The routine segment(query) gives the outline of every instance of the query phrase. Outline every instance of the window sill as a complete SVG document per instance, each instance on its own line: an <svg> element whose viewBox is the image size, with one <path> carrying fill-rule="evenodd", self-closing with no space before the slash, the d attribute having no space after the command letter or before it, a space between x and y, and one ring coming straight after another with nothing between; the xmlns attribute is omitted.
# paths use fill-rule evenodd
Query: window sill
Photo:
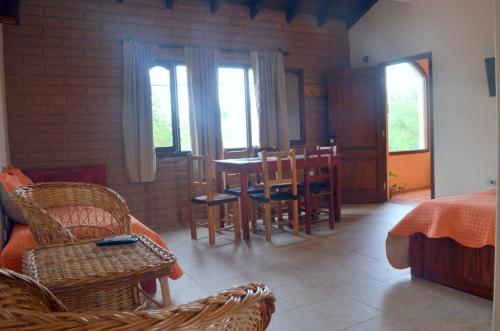
<svg viewBox="0 0 500 331"><path fill-rule="evenodd" d="M156 157L157 159L168 158L185 157L191 153L192 152L156 152Z"/></svg>
<svg viewBox="0 0 500 331"><path fill-rule="evenodd" d="M424 149L420 150L417 150L405 151L389 152L389 156L403 155L412 154L421 154L429 152L429 149Z"/></svg>

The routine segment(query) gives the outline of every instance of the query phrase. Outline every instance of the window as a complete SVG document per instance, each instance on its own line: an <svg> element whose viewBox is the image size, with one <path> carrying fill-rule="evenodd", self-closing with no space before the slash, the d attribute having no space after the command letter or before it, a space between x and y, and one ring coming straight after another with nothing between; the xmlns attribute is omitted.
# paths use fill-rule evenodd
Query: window
<svg viewBox="0 0 500 331"><path fill-rule="evenodd" d="M259 145L259 134L258 117L256 104L254 83L252 70L244 66L240 66L228 67L224 66L218 68L218 88L221 119L222 142L224 149L241 149Z"/></svg>
<svg viewBox="0 0 500 331"><path fill-rule="evenodd" d="M390 65L386 67L386 78L388 117L388 131L389 153L424 151L428 149L428 118L427 95L427 77L425 73L418 64L408 63L399 63L401 64Z"/></svg>
<svg viewBox="0 0 500 331"><path fill-rule="evenodd" d="M191 150L189 123L189 105L187 85L187 71L185 65L173 63L161 63L150 68L150 76L152 91L153 130L154 144L157 154L171 154Z"/></svg>

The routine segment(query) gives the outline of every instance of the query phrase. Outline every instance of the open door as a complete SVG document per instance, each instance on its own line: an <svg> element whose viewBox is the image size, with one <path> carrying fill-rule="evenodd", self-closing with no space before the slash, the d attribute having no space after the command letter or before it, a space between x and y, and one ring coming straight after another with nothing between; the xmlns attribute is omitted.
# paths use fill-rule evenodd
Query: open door
<svg viewBox="0 0 500 331"><path fill-rule="evenodd" d="M385 108L385 82L383 69L378 68L369 68L351 69L333 72L329 78L329 126L330 136L338 147L338 152L342 154L342 200L346 203L367 203L387 201L387 170L386 151L387 147L385 131L386 127Z"/></svg>

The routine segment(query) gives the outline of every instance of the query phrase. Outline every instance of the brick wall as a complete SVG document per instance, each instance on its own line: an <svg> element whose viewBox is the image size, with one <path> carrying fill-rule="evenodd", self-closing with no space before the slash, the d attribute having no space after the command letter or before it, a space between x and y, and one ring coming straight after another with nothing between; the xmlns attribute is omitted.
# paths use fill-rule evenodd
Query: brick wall
<svg viewBox="0 0 500 331"><path fill-rule="evenodd" d="M308 16L297 16L291 24L285 24L284 13L267 10L262 10L254 21L249 18L248 7L238 6L223 3L216 15L210 14L207 2L196 0L176 0L174 10L166 10L163 0L125 0L120 4L113 0L22 0L20 26L4 26L6 84L8 121L12 164L25 168L62 166L103 163L107 164L109 185L125 197L134 215L156 229L183 219L187 216L186 189L186 160L182 158L158 159L157 180L150 184L130 184L125 180L123 165L123 148L121 140L121 107L122 67L121 40L129 36L149 42L237 49L280 47L290 52L285 62L288 67L304 69L305 84L326 84L326 74L329 69L347 66L348 60L348 44L344 23L330 21L321 28L316 25L316 18ZM327 122L326 97L305 99L306 143L311 146L327 141Z"/></svg>

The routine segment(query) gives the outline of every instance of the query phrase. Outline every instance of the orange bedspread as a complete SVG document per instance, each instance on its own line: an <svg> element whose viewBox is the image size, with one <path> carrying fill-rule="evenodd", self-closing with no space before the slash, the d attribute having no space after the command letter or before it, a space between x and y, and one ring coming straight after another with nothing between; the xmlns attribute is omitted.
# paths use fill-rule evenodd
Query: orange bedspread
<svg viewBox="0 0 500 331"><path fill-rule="evenodd" d="M22 266L22 256L23 252L36 246L36 243L32 234L28 226L24 225L16 224L13 229L8 243L0 253L0 267L11 269L17 272L21 272ZM148 237L156 243L168 250L168 247L158 234L140 222L131 215L131 222L132 232L142 234ZM173 279L177 279L181 277L183 273L178 263L176 263L173 268L169 278Z"/></svg>
<svg viewBox="0 0 500 331"><path fill-rule="evenodd" d="M472 248L479 248L489 245L495 246L496 195L495 189L478 193L455 196L426 201L417 207L406 216L390 231L386 242L387 256L392 265L399 268L408 266L407 262L408 252L397 252L396 250L407 250L409 236L419 232L430 238L437 238L448 237L464 246Z"/></svg>

